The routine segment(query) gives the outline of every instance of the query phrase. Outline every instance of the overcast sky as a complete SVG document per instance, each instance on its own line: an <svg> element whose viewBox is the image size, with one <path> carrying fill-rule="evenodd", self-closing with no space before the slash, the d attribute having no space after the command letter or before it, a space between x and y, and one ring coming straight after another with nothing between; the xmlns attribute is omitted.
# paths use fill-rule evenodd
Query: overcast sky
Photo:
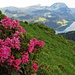
<svg viewBox="0 0 75 75"><path fill-rule="evenodd" d="M51 6L53 3L58 2L64 2L68 7L72 7L75 8L75 0L0 0L0 8L3 7L13 6L18 7L25 7L34 5L41 4L43 6Z"/></svg>

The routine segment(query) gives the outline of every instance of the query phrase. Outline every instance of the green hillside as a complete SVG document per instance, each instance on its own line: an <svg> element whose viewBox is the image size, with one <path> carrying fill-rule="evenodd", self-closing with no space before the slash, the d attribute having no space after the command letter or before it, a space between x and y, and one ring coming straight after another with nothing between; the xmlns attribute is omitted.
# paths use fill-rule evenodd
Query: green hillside
<svg viewBox="0 0 75 75"><path fill-rule="evenodd" d="M59 35L56 35L53 29L51 29L47 27L42 24L35 23L33 24L29 24L26 22L21 22L21 24L25 29L27 31L26 35L30 37L29 38L37 37L35 38L42 40L46 43L43 49L41 49L41 51L38 56L38 59L37 59L40 66L39 71L38 69L37 75L75 75L75 42L68 40Z"/></svg>
<svg viewBox="0 0 75 75"><path fill-rule="evenodd" d="M24 27L26 31L25 36L26 41L29 41L29 39L34 38L34 37L40 40L43 40L45 42L45 46L40 50L39 51L39 55L37 52L37 57L35 57L38 62L38 63L40 66L39 65L39 70L38 70L36 75L75 75L75 42L73 41L68 40L64 38L64 37L60 35L56 35L54 30L49 28L48 27L43 25L44 24L40 24L36 23L30 24L27 22L21 22L23 21L20 22L23 27L23 29ZM1 75L2 72L4 72L4 70L3 66L2 69L0 66L0 74ZM4 16L1 12L0 10L0 21ZM23 43L21 44L25 46L26 44L24 45ZM22 74L20 75L24 75L26 74ZM2 36L0 36L0 37L4 37ZM14 75L16 75L15 72ZM0 64L2 67L1 63ZM7 68L6 65L5 67ZM1 71L2 70L3 68L3 71ZM16 74L19 75L21 74ZM8 33L7 35L9 35ZM5 71L7 71L6 69ZM4 73L3 75L5 75ZM11 75L13 75L12 73Z"/></svg>

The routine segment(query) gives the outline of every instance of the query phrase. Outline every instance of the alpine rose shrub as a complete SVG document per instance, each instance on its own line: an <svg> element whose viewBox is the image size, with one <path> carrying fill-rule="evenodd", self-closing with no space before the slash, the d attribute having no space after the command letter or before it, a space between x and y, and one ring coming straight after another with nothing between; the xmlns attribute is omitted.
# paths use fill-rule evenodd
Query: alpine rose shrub
<svg viewBox="0 0 75 75"><path fill-rule="evenodd" d="M1 35L0 40L0 67L4 67L3 66L5 67L4 71L6 68L8 72L7 75L13 75L14 72L16 72L16 75L18 71L19 75L35 75L39 67L36 60L34 59L34 55L36 55L36 51L37 52L39 48L43 47L45 43L43 41L39 40L35 39L37 38L30 39L29 43L25 41L27 40L24 38L26 32L27 31L23 29L21 25L20 27L20 21L16 20L14 20L6 16L5 15L4 20L3 18L0 22L0 37ZM1 73L5 73L3 72L3 68L1 72L0 70ZM34 54L32 58L31 57L32 54ZM25 47L23 46L21 45L25 45ZM5 74L1 74L3 75Z"/></svg>

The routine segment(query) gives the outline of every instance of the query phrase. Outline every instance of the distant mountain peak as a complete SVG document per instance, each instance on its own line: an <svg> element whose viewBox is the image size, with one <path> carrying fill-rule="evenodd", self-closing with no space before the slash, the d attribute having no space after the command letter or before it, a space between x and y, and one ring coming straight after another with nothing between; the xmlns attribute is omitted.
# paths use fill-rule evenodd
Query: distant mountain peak
<svg viewBox="0 0 75 75"><path fill-rule="evenodd" d="M63 6L61 7L67 6L65 3L61 2L57 2L51 5L52 6Z"/></svg>
<svg viewBox="0 0 75 75"><path fill-rule="evenodd" d="M64 8L68 8L68 7L65 3L61 2L56 2L58 3L53 3L55 4L51 5L51 9L55 9Z"/></svg>

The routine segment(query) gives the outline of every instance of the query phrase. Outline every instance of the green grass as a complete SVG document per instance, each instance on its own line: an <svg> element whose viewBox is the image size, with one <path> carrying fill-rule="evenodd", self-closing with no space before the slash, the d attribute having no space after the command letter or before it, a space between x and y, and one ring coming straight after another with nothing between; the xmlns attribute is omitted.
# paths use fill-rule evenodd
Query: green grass
<svg viewBox="0 0 75 75"><path fill-rule="evenodd" d="M27 32L26 34L29 35L30 38L36 37L36 38L44 41L45 43L44 49L43 47L41 50L41 51L38 56L38 59L37 59L40 66L39 71L38 69L37 75L75 75L75 42L68 40L59 35L56 35L54 32L54 30L47 27L41 24L40 25L36 23L37 24L26 24L22 22L21 23L21 24L25 29Z"/></svg>

